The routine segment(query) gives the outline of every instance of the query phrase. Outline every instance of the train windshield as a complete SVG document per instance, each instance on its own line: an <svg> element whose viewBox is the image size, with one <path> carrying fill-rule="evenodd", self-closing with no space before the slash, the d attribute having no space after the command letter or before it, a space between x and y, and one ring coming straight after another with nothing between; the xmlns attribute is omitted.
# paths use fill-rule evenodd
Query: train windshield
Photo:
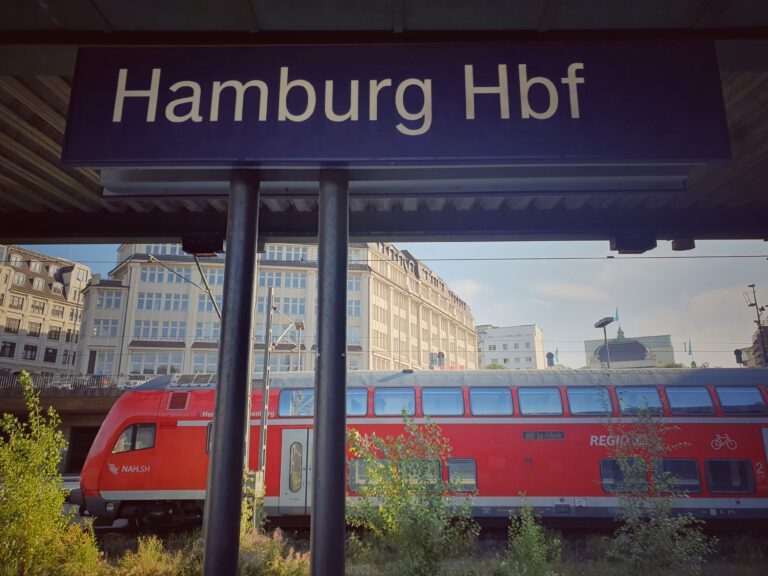
<svg viewBox="0 0 768 576"><path fill-rule="evenodd" d="M138 450L153 448L155 443L155 438L156 428L155 424L134 424L125 428L116 441L111 452L114 454Z"/></svg>

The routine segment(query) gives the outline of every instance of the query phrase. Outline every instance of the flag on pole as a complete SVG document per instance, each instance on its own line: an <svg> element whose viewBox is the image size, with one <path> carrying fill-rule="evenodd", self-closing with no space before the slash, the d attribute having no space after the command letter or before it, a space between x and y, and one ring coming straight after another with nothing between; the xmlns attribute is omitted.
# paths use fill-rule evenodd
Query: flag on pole
<svg viewBox="0 0 768 576"><path fill-rule="evenodd" d="M688 355L691 356L692 356L692 348L691 341L689 338L688 345Z"/></svg>
<svg viewBox="0 0 768 576"><path fill-rule="evenodd" d="M683 345L684 343L684 352L688 353L687 352L687 344L684 340Z"/></svg>
<svg viewBox="0 0 768 576"><path fill-rule="evenodd" d="M620 321L619 314L619 308L617 304L614 319L615 322L619 322Z"/></svg>

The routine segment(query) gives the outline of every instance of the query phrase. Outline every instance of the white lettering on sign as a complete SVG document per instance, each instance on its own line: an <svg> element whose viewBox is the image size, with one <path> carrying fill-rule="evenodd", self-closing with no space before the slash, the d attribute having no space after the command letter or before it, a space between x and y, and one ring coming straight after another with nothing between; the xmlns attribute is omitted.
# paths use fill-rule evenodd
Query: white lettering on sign
<svg viewBox="0 0 768 576"><path fill-rule="evenodd" d="M589 443L590 446L597 446L610 447L622 445L622 446L631 444L637 446L644 446L647 442L647 438L643 435L628 435L591 435Z"/></svg>
<svg viewBox="0 0 768 576"><path fill-rule="evenodd" d="M361 104L366 97L360 92L367 89L367 121L378 122L383 107L389 104L395 111L400 121L394 124L395 129L405 136L419 136L427 133L433 124L433 87L431 78L407 78L396 84L391 78L375 79L362 83L357 79L351 79L341 87L333 80L325 80L320 88L307 80L290 74L288 66L281 66L277 90L271 91L266 81L255 79L246 81L227 79L212 81L210 87L191 80L179 80L166 88L173 96L162 112L169 123L218 122L222 120L222 104L231 105L231 120L239 123L247 120L303 123L320 114L333 123L358 122L365 119L364 105L361 117ZM506 120L511 118L508 66L504 64L497 64L497 78L491 86L476 84L474 65L468 64L464 66L465 120L475 120L479 114L478 106L481 102L488 108L481 113L495 115L497 104L499 119ZM520 119L546 120L555 116L560 108L560 96L557 81L544 76L530 76L527 64L517 64L520 101ZM161 94L162 68L153 68L149 84L129 87L129 69L121 68L118 74L112 119L113 123L123 123L125 102L129 99L136 99L146 107L145 121L156 122ZM584 63L576 62L568 65L566 75L558 80L566 87L570 118L580 119L579 93L578 86L587 80L578 74L584 71ZM203 110L207 89L210 89L210 110ZM531 96L533 92L547 96L537 99L535 108ZM289 109L289 95L293 95Z"/></svg>
<svg viewBox="0 0 768 576"><path fill-rule="evenodd" d="M559 97L555 82L548 78L543 76L528 77L528 69L526 64L519 64L518 69L521 110L519 115L523 119L532 119L545 120L551 118L557 113L559 105ZM475 96L479 94L498 94L499 100L499 118L504 119L510 119L508 79L507 66L501 63L498 67L498 85L482 87L475 87L473 65L465 65L465 115L468 120L476 119L475 102ZM577 85L585 83L585 78L577 76L577 72L584 70L584 63L571 63L568 68L566 76L560 79L561 84L567 84L571 119L580 118L580 112ZM547 107L543 110L534 110L531 105L529 95L533 86L542 86L547 92Z"/></svg>
<svg viewBox="0 0 768 576"><path fill-rule="evenodd" d="M432 83L431 79L407 78L395 86L393 101L394 107L401 120L394 127L403 134L411 136L424 134L430 129L432 122ZM258 122L266 122L269 118L269 87L264 81L255 79L244 83L237 80L214 81L211 86L211 104L207 119L212 123L220 120L222 99L234 97L232 119L236 122L244 121L247 95L255 95ZM302 123L313 117L318 107L318 91L312 83L304 79L290 77L289 67L281 67L279 85L277 93L277 121ZM198 123L206 120L201 111L204 87L193 81L179 81L170 86L167 90L181 96L170 101L163 111L168 122L178 123L191 122ZM113 123L122 123L124 104L129 97L146 100L146 122L155 122L163 72L160 68L153 68L149 89L127 89L128 69L122 67L119 71L113 111ZM322 110L326 118L333 122L356 122L360 120L360 80L352 79L349 83L349 102L346 110L337 111L334 104L337 88L333 80L325 80L324 85ZM391 79L370 80L368 87L368 121L378 121L380 98L383 89L394 87ZM289 109L288 100L291 91L299 96L299 108ZM406 105L406 92L416 92L416 98L411 98Z"/></svg>

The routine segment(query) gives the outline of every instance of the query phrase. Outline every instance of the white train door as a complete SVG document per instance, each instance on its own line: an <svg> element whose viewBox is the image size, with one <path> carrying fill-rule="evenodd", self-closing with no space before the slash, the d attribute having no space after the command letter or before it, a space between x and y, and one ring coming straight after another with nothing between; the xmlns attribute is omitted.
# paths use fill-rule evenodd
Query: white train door
<svg viewBox="0 0 768 576"><path fill-rule="evenodd" d="M313 438L312 431L307 429L291 429L282 431L282 445L280 483L280 491L278 507L280 513L297 515L308 514L312 498L311 488L312 478Z"/></svg>

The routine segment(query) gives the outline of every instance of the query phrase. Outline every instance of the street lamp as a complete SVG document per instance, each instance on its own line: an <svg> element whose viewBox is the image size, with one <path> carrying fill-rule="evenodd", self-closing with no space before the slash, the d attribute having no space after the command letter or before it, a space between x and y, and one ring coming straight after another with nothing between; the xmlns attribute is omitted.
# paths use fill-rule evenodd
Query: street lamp
<svg viewBox="0 0 768 576"><path fill-rule="evenodd" d="M604 339L607 357L607 366L610 370L610 353L608 343L606 327L614 321L614 317L605 317L600 320L594 324L594 328L602 328L604 332Z"/></svg>

